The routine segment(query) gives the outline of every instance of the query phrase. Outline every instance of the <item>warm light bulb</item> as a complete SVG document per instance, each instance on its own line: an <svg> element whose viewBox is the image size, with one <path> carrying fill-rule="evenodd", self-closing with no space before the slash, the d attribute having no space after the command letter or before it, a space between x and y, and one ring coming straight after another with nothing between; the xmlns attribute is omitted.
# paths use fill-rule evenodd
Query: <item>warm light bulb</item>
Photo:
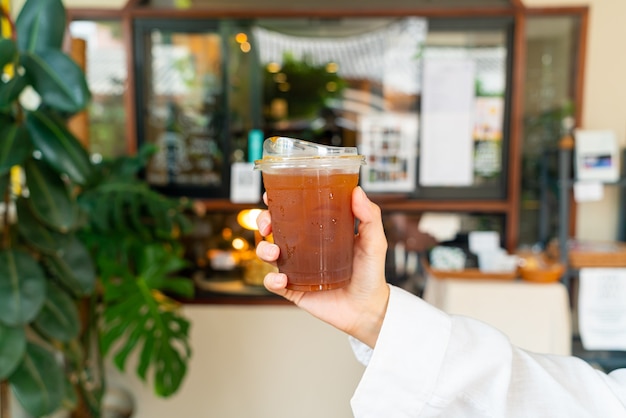
<svg viewBox="0 0 626 418"><path fill-rule="evenodd" d="M238 224L245 228L249 230L258 230L257 223L256 225L256 220L260 213L261 213L261 209L246 209L239 212L237 216L237 220Z"/></svg>
<svg viewBox="0 0 626 418"><path fill-rule="evenodd" d="M270 62L272 63L268 63L266 67L267 71L271 73L278 73L281 69L281 65L275 62Z"/></svg>
<svg viewBox="0 0 626 418"><path fill-rule="evenodd" d="M334 62L331 62L326 65L326 71L329 73L337 73L338 69L338 64Z"/></svg>
<svg viewBox="0 0 626 418"><path fill-rule="evenodd" d="M242 251L247 250L249 246L249 245L245 239L238 237L232 240L232 246L235 250Z"/></svg>
<svg viewBox="0 0 626 418"><path fill-rule="evenodd" d="M246 34L242 32L241 32L237 34L236 33L235 39L237 43L241 44L247 42L248 38Z"/></svg>

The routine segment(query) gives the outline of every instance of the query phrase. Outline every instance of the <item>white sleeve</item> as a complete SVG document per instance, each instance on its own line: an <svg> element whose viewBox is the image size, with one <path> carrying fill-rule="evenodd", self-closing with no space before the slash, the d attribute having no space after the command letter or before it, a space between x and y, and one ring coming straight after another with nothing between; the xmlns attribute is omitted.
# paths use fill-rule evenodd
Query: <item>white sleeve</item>
<svg viewBox="0 0 626 418"><path fill-rule="evenodd" d="M608 375L594 369L582 360L574 357L534 354L512 346L504 334L482 322L465 317L447 315L415 296L392 285L388 308L375 350L370 350L357 340L352 340L356 355L367 367L352 400L352 408L356 418L405 417L541 417L562 418L583 417L598 418L626 417L626 369L616 371Z"/></svg>

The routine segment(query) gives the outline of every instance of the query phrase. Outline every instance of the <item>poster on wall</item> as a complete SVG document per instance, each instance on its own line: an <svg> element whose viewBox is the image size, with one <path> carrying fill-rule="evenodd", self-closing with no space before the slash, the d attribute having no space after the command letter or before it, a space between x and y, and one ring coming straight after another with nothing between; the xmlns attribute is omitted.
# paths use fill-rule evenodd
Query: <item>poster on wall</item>
<svg viewBox="0 0 626 418"><path fill-rule="evenodd" d="M498 96L491 97L476 97L475 102L474 120L473 124L474 154L474 171L476 175L486 178L500 175L502 168L502 145L504 113L504 97Z"/></svg>
<svg viewBox="0 0 626 418"><path fill-rule="evenodd" d="M421 186L471 186L473 182L473 154L474 150L473 127L475 88L475 63L470 59L444 59L429 58L424 60L421 124L420 155L420 168L419 177Z"/></svg>
<svg viewBox="0 0 626 418"><path fill-rule="evenodd" d="M413 192L416 185L416 167L418 132L418 114L383 113L385 114L369 114L360 116L358 124L359 134L359 152L366 157L366 165L362 166L361 179L361 185L364 190L371 192Z"/></svg>
<svg viewBox="0 0 626 418"><path fill-rule="evenodd" d="M619 148L616 137L614 132L609 130L588 130L578 129L574 131L575 143L576 165L576 175L578 181L587 181L614 182L618 180L620 174L619 159Z"/></svg>

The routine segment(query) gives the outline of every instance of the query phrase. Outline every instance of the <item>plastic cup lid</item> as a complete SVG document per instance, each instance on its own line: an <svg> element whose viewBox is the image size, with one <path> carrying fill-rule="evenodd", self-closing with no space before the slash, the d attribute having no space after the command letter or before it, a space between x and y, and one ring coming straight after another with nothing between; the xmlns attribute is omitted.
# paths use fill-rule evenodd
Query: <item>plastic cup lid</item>
<svg viewBox="0 0 626 418"><path fill-rule="evenodd" d="M278 136L266 138L263 144L263 158L255 161L255 169L263 169L269 167L292 166L300 166L304 167L309 166L315 167L322 166L332 166L363 165L365 161L364 156L359 155L356 147L344 147L328 146L298 139Z"/></svg>

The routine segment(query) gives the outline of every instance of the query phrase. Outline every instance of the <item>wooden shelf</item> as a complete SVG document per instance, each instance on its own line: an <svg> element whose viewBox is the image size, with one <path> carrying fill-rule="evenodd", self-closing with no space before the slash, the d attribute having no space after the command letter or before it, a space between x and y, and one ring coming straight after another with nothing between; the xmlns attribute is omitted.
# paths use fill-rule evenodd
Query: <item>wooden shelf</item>
<svg viewBox="0 0 626 418"><path fill-rule="evenodd" d="M490 213L506 213L510 209L509 205L506 201L490 200L428 200L402 199L392 199L374 196L370 196L374 202L378 204L383 211L435 211L458 212L465 212L469 213L473 212Z"/></svg>
<svg viewBox="0 0 626 418"><path fill-rule="evenodd" d="M266 207L263 202L255 203L234 203L227 199L200 199L199 202L201 202L207 211L236 211L244 209L255 208L257 207L262 208Z"/></svg>
<svg viewBox="0 0 626 418"><path fill-rule="evenodd" d="M380 195L370 194L369 197L385 211L413 211L417 212L426 211L467 212L496 213L506 213L510 209L506 201L492 200L418 200L396 195ZM235 203L231 202L227 199L205 199L200 201L208 211L235 211L254 207L265 208L264 203Z"/></svg>

